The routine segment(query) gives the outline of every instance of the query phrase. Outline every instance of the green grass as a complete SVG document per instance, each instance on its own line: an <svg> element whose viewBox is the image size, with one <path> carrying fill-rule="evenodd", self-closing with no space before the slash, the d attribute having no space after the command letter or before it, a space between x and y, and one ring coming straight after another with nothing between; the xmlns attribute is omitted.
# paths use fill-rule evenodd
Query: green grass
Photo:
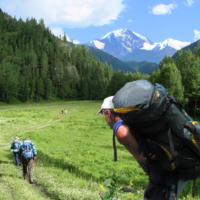
<svg viewBox="0 0 200 200"><path fill-rule="evenodd" d="M102 101L70 101L66 102L60 101L53 103L34 103L9 105L7 104L0 104L0 166L0 199L49 199L96 200L100 199L99 193L103 181L110 177L114 172L118 175L126 174L127 178L122 181L127 185L132 180L134 185L134 189L138 191L138 194L120 196L121 199L142 199L144 189L148 183L148 179L138 164L126 149L117 142L118 157L118 161L114 162L112 142L112 132L101 115L96 116L95 114L99 109ZM14 159L13 155L10 151L10 146L16 135L22 140L24 137L28 137L34 142L38 152L36 160L36 169L34 169L34 185L30 185L27 181L23 180L22 173L22 167L16 168L14 164ZM187 198L187 195L191 196L191 183L187 185L182 193L182 199ZM61 109L68 109L67 115L61 113ZM195 189L199 188L198 181ZM61 116L57 120L57 114ZM199 194L198 190L195 194Z"/></svg>

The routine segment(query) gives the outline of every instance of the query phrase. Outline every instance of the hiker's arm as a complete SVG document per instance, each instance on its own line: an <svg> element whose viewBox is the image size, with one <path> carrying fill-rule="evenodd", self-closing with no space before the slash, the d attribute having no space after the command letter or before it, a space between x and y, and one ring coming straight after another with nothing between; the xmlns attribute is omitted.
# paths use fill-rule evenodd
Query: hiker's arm
<svg viewBox="0 0 200 200"><path fill-rule="evenodd" d="M129 128L127 126L123 125L119 127L116 135L117 136L117 140L118 140L120 144L124 145L129 152L133 155L136 160L141 162L145 164L147 164L147 162L144 157L142 153L139 153L139 148L137 142L135 138L130 132Z"/></svg>
<svg viewBox="0 0 200 200"><path fill-rule="evenodd" d="M32 149L34 157L34 161L36 156L37 155L37 151L35 146L33 142L32 144Z"/></svg>

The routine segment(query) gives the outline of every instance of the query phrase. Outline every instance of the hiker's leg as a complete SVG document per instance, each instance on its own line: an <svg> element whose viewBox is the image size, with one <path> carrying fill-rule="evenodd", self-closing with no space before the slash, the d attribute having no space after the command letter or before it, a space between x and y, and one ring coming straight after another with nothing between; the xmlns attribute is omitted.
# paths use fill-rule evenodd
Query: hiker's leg
<svg viewBox="0 0 200 200"><path fill-rule="evenodd" d="M27 172L27 163L24 159L22 162L23 162L23 175L24 179L26 179L28 175Z"/></svg>
<svg viewBox="0 0 200 200"><path fill-rule="evenodd" d="M152 166L148 169L150 180L148 185L144 193L144 197L143 200L169 200L169 195L170 191L169 188L165 187L164 184L165 170L156 165ZM146 171L145 169L144 167L144 171Z"/></svg>
<svg viewBox="0 0 200 200"><path fill-rule="evenodd" d="M19 163L19 158L18 153L14 153L15 161L15 163L18 167Z"/></svg>
<svg viewBox="0 0 200 200"><path fill-rule="evenodd" d="M166 198L166 191L164 187L162 186L156 185L151 182L150 181L146 189L145 190L143 200L168 200L168 198Z"/></svg>
<svg viewBox="0 0 200 200"><path fill-rule="evenodd" d="M144 195L144 199L142 200L174 200L174 187L176 186L172 186L172 189L170 193L169 198L166 198L166 188L165 188L161 186L156 185L150 182L149 183L146 189ZM180 194L180 193L183 189L187 183L187 181L180 180L178 183L177 198L178 200L178 198Z"/></svg>
<svg viewBox="0 0 200 200"><path fill-rule="evenodd" d="M178 182L177 195L177 200L181 192L185 186L188 182L188 181L179 180ZM173 198L174 190L175 186L172 186L172 191L170 192L170 196L169 200L173 200Z"/></svg>
<svg viewBox="0 0 200 200"><path fill-rule="evenodd" d="M29 180L31 184L33 181L33 159L30 159L28 163L29 175Z"/></svg>
<svg viewBox="0 0 200 200"><path fill-rule="evenodd" d="M15 156L16 156L16 165L19 166L19 154L17 152Z"/></svg>
<svg viewBox="0 0 200 200"><path fill-rule="evenodd" d="M17 166L16 154L17 153L14 153L15 163Z"/></svg>

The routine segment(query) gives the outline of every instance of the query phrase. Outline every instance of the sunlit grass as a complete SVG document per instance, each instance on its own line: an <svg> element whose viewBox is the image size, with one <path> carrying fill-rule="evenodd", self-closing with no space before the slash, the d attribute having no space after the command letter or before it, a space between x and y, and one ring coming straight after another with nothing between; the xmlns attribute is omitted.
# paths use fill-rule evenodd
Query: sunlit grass
<svg viewBox="0 0 200 200"><path fill-rule="evenodd" d="M121 145L117 142L118 157L118 161L114 162L112 142L112 131L107 125L104 119L101 115L96 116L95 114L99 109L102 101L72 101L70 102L46 103L36 104L0 105L0 152L1 156L0 161L0 191L2 191L0 199L5 197L9 199L35 199L35 194L38 199L73 199L78 200L85 199L100 199L99 193L101 184L115 172L118 175L126 174L127 178L123 182L127 185L132 181L134 189L138 191L138 194L127 194L121 197L121 199L142 199L143 192L148 183L148 178L128 151ZM36 169L34 169L34 187L28 184L22 177L22 166L18 170L14 165L14 159L13 155L9 150L12 142L17 135L21 140L25 137L29 137L34 142L38 152L36 160ZM191 184L186 186L183 192L184 198L190 198L191 194ZM62 109L68 109L67 115L61 113ZM25 190L30 198L22 194ZM195 194L199 194L198 189L196 189ZM196 188L200 185L197 181ZM57 120L57 114L61 116ZM17 187L19 191L15 192ZM23 187L19 187L20 183Z"/></svg>

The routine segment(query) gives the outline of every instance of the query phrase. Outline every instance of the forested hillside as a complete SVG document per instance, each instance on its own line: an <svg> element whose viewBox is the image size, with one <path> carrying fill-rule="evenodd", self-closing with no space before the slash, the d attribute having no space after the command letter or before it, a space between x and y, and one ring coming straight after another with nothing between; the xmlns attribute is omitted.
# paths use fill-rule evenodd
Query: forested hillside
<svg viewBox="0 0 200 200"><path fill-rule="evenodd" d="M178 55L176 60L170 57L165 57L159 64L159 68L157 71L153 71L151 75L149 80L154 83L156 82L160 83L166 87L169 92L177 101L181 102L184 106L192 115L196 115L200 110L200 101L199 103L200 95L200 43L198 43L198 46L196 46L193 53L190 49L186 51L181 50L177 53Z"/></svg>
<svg viewBox="0 0 200 200"><path fill-rule="evenodd" d="M42 19L38 23L34 18L27 19L25 23L22 19L17 20L0 10L0 84L0 100L11 103L15 99L25 102L29 100L37 102L41 99L48 100L49 98L58 97L64 99L98 99L104 97L108 83L111 79L113 72L112 67L105 63L100 62L100 60L89 54L85 46L76 46L72 43L68 45L65 34L62 40L52 34L49 28L46 28Z"/></svg>
<svg viewBox="0 0 200 200"><path fill-rule="evenodd" d="M144 74L148 74L150 75L153 71L158 69L159 67L160 66L156 63L150 63L146 61L139 62L133 61L125 61L126 65L127 64L134 69L139 71L140 73Z"/></svg>
<svg viewBox="0 0 200 200"><path fill-rule="evenodd" d="M111 64L114 71L119 71L121 70L125 72L125 73L130 72L134 73L137 71L133 68L132 68L124 62L113 56L101 50L100 50L97 48L90 46L88 46L88 49L89 53L90 53L100 59L101 62L107 62L110 66Z"/></svg>
<svg viewBox="0 0 200 200"><path fill-rule="evenodd" d="M58 38L53 35L48 27L46 28L42 19L38 22L33 18L27 19L25 23L22 19L18 20L1 11L0 9L0 101L11 103L14 100L19 100L23 102L30 101L37 102L41 100L46 100L59 98L64 100L73 99L93 100L102 99L109 95L113 95L127 82L145 78L153 83L158 83L163 84L174 98L181 103L191 112L199 110L200 105L199 101L200 95L200 44L196 46L193 53L190 49L186 51L179 51L177 59L175 60L169 57L165 57L159 64L159 69L151 73L151 75L143 75L139 72L133 73L129 72L125 73L122 71L113 71L114 67L107 64L107 62L102 63L99 59L89 53L87 47L83 45L76 45L67 42L66 35L62 38Z"/></svg>

